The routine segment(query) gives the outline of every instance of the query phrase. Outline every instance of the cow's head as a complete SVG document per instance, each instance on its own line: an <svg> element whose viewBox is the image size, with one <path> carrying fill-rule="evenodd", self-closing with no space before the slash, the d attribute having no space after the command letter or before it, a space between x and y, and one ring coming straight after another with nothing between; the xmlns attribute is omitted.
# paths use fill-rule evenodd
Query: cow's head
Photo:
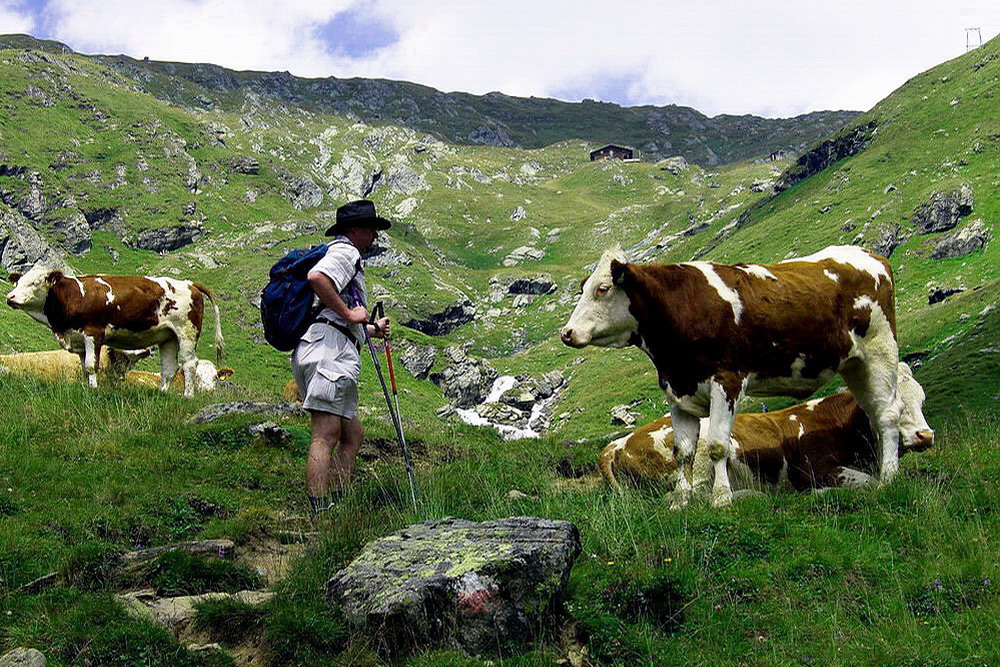
<svg viewBox="0 0 1000 667"><path fill-rule="evenodd" d="M623 287L628 270L624 255L619 247L613 247L603 254L593 273L582 282L580 298L569 320L561 332L561 340L566 345L579 348L589 345L605 347L624 347L630 344L631 335L637 331L638 323L629 310L630 300Z"/></svg>
<svg viewBox="0 0 1000 667"><path fill-rule="evenodd" d="M897 391L902 403L902 407L899 421L900 451L923 451L931 447L934 441L934 432L927 423L923 414L922 409L925 398L925 393L921 386L915 379L909 366L902 362L898 362Z"/></svg>
<svg viewBox="0 0 1000 667"><path fill-rule="evenodd" d="M63 272L41 265L35 265L26 273L22 275L12 274L17 276L14 288L7 295L6 300L8 305L16 309L42 311L50 287L63 277Z"/></svg>

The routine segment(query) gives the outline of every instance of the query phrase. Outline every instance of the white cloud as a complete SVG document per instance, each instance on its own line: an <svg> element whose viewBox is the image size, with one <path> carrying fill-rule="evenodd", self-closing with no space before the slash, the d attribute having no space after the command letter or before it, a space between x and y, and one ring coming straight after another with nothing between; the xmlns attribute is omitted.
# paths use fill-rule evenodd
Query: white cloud
<svg viewBox="0 0 1000 667"><path fill-rule="evenodd" d="M628 104L685 104L710 115L721 113L787 116L822 109L868 109L913 75L965 51L965 27L982 26L984 41L997 33L995 0L841 0L834 2L791 0L621 0L352 0L49 0L47 15L52 36L83 52L126 53L135 57L212 63L235 69L286 70L301 76L363 76L409 80L447 91L459 90L479 94L496 90L512 95L578 99L587 96ZM399 38L356 58L328 44L331 19L348 10L386 25ZM351 44L365 41L365 29L352 24Z"/></svg>
<svg viewBox="0 0 1000 667"><path fill-rule="evenodd" d="M33 18L24 6L25 3L15 0L0 0L0 34L30 34L35 28L35 23Z"/></svg>
<svg viewBox="0 0 1000 667"><path fill-rule="evenodd" d="M287 70L302 76L329 76L335 66L315 30L352 4L352 0L157 0L139 2L132 0L50 0L47 9L53 34L80 52L123 53L136 57L148 56L153 59L212 63L234 69Z"/></svg>

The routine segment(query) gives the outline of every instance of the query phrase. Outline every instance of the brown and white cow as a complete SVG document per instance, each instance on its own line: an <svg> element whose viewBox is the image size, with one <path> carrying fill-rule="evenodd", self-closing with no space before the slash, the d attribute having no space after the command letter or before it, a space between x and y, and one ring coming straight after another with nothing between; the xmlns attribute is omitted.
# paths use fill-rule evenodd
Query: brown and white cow
<svg viewBox="0 0 1000 667"><path fill-rule="evenodd" d="M117 349L132 350L159 345L161 360L161 389L166 391L179 366L183 369L185 380L184 395L193 395L197 340L202 330L205 295L211 300L215 311L215 340L216 356L221 364L223 345L218 308L213 294L207 287L190 281L156 277L96 275L72 276L37 265L23 275L11 274L15 286L7 296L8 306L23 310L35 319L50 327L61 345L67 350L79 354L84 372L91 386L96 386L100 350L106 345Z"/></svg>
<svg viewBox="0 0 1000 667"><path fill-rule="evenodd" d="M726 466L731 453L730 435L737 405L744 395L808 397L839 371L873 424L879 445L879 479L890 480L898 470L898 424L900 405L896 394L898 351L895 328L895 302L891 268L885 259L855 246L833 246L807 257L765 266L753 264L723 265L705 262L669 264L629 264L618 247L605 252L593 273L583 282L581 298L560 336L567 346L641 347L652 360L670 405L678 462L682 469L695 450L701 417L709 417L707 442L717 455L712 498L714 506L726 506L733 500ZM680 475L674 505L679 508L688 502L692 485Z"/></svg>
<svg viewBox="0 0 1000 667"><path fill-rule="evenodd" d="M734 490L775 489L786 484L799 491L841 486L862 486L870 484L877 469L875 440L869 420L850 392L843 392L775 412L736 415L732 433L734 457L729 461L728 469ZM674 454L674 439L671 419L665 416L607 445L599 456L599 467L606 481L617 490L622 490L618 478L627 478L635 482L652 481L671 487L676 485L679 473ZM899 453L927 450L934 443L934 432L927 424L922 411L925 393L906 364L898 363L898 389L902 405L899 436ZM693 466L696 470L710 465L707 449L701 440ZM707 419L701 419L701 427L707 428Z"/></svg>

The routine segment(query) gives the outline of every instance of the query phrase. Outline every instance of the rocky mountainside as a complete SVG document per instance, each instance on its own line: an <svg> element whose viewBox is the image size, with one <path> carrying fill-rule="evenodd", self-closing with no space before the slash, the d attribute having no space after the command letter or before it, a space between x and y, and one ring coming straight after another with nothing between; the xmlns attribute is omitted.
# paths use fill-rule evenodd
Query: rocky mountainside
<svg viewBox="0 0 1000 667"><path fill-rule="evenodd" d="M673 105L629 107L589 100L577 104L542 98L518 98L496 92L481 96L462 93L446 93L414 83L376 79L300 78L285 72L235 71L209 64L192 64L138 60L125 56L88 56L129 79L136 88L174 105L192 109L236 111L247 98L257 97L308 111L346 116L371 124L392 124L424 132L451 143L535 149L566 140L581 139L594 144L617 143L637 147L645 160L653 161L677 155L704 167L730 163L779 151L799 153L815 140L836 131L858 114L853 111L818 111L792 118L770 119L749 115L708 117L691 108ZM67 45L21 35L0 35L0 48L28 48L64 54L73 52Z"/></svg>

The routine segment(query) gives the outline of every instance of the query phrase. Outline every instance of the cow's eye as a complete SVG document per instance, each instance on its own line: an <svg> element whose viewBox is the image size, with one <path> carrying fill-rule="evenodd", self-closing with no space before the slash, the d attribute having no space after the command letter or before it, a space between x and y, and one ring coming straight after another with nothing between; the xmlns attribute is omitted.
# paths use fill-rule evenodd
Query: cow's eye
<svg viewBox="0 0 1000 667"><path fill-rule="evenodd" d="M605 295L610 289L610 285L600 285L596 288L595 293L596 295L601 296Z"/></svg>

